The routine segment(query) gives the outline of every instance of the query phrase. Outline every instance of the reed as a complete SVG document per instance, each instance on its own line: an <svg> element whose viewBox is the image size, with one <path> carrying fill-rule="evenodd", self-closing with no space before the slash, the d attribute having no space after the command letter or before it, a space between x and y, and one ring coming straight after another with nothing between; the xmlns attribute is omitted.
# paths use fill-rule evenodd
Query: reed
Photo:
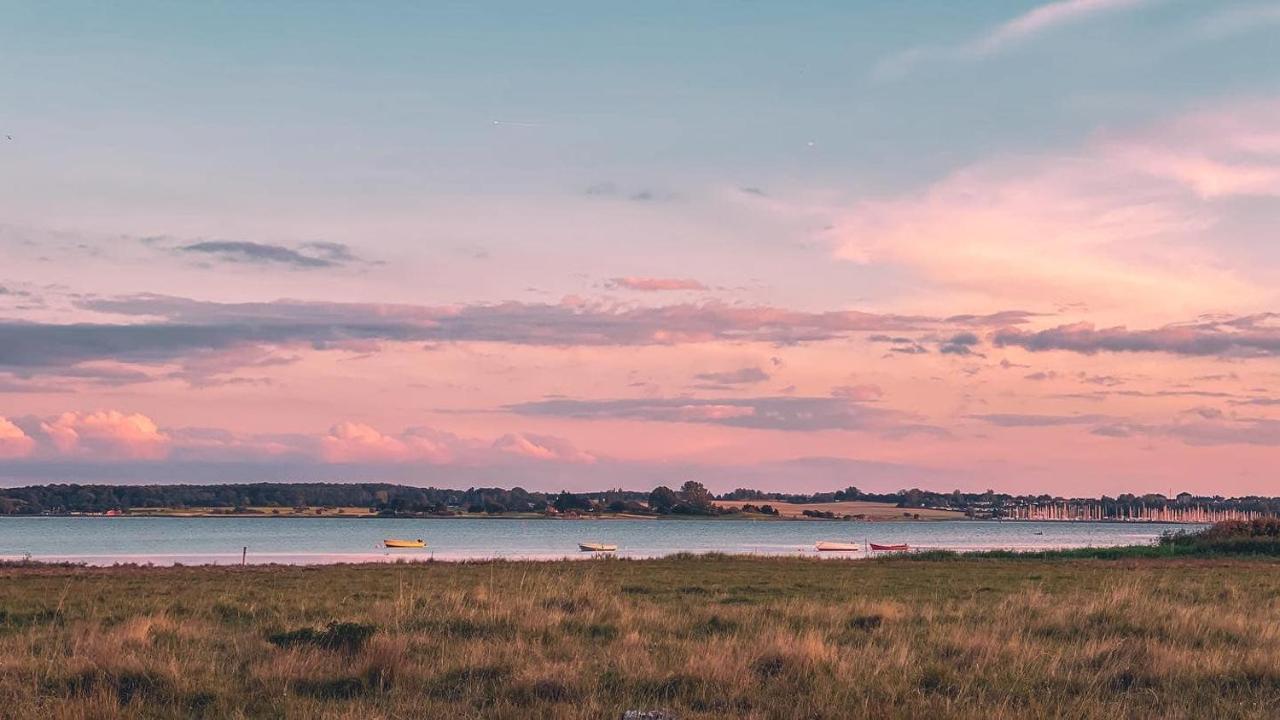
<svg viewBox="0 0 1280 720"><path fill-rule="evenodd" d="M1261 559L1147 559L1115 560L964 558L864 561L689 556L653 561L602 560L546 563L446 563L313 567L88 567L0 566L0 714L17 718L164 717L281 717L618 718L626 710L663 710L682 718L1026 717L1271 717L1280 695L1280 565Z"/></svg>

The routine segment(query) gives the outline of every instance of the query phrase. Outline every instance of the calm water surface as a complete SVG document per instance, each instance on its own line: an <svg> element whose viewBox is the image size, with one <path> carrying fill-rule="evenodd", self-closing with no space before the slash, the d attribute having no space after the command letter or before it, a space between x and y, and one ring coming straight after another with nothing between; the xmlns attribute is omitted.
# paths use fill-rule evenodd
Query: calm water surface
<svg viewBox="0 0 1280 720"><path fill-rule="evenodd" d="M239 563L245 546L249 562L310 564L411 559L547 559L590 556L577 550L577 542L596 541L617 544L622 557L656 557L679 552L715 552L781 555L818 555L812 548L817 540L868 541L883 544L909 543L912 547L963 550L996 549L1040 549L1149 544L1165 531L1197 528L1193 525L1094 523L966 521L920 522L841 522L718 520L576 520L264 518L200 518L0 517L0 559L29 557L49 561L71 560L92 563L218 564ZM424 538L427 549L387 551L380 546L384 538Z"/></svg>

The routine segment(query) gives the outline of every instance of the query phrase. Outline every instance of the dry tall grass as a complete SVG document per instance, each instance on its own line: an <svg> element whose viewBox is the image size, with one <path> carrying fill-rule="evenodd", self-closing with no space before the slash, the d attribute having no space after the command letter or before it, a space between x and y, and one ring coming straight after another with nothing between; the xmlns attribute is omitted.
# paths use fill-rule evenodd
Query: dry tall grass
<svg viewBox="0 0 1280 720"><path fill-rule="evenodd" d="M1274 717L1280 697L1280 566L1270 562L1164 561L1123 562L984 560L854 562L716 557L641 561L236 568L0 568L0 716L22 718L196 717L463 718L618 718L626 709L665 710L683 718L1026 717Z"/></svg>

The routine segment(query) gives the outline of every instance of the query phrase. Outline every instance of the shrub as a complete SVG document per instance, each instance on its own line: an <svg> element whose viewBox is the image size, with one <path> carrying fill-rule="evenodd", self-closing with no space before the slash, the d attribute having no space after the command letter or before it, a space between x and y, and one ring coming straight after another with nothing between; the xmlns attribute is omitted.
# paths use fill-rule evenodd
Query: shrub
<svg viewBox="0 0 1280 720"><path fill-rule="evenodd" d="M269 643L283 648L309 645L331 650L340 650L348 652L355 652L361 649L378 629L375 625L356 623L340 623L335 621L330 623L323 631L312 628L304 628L272 634L268 638Z"/></svg>
<svg viewBox="0 0 1280 720"><path fill-rule="evenodd" d="M511 667L504 665L480 665L451 670L437 677L428 684L427 694L432 697L456 701L471 696L493 699L498 689L508 681L512 673Z"/></svg>
<svg viewBox="0 0 1280 720"><path fill-rule="evenodd" d="M752 672L759 677L764 679L776 677L784 672L790 663L787 657L778 653L768 653L756 659L751 665Z"/></svg>
<svg viewBox="0 0 1280 720"><path fill-rule="evenodd" d="M883 623L884 617L878 614L869 614L865 615L856 615L850 618L847 622L847 626L851 629L863 631L870 631L879 627Z"/></svg>
<svg viewBox="0 0 1280 720"><path fill-rule="evenodd" d="M368 691L368 687L362 679L353 677L342 677L329 679L311 680L300 680L293 683L294 690L300 694L323 699L341 699L346 700L361 696Z"/></svg>
<svg viewBox="0 0 1280 720"><path fill-rule="evenodd" d="M174 687L168 678L149 671L128 671L115 673L98 670L88 670L65 679L62 683L64 690L75 695L88 695L98 688L105 687L114 695L120 704L127 705L136 699L144 703L158 703L170 701L175 697Z"/></svg>
<svg viewBox="0 0 1280 720"><path fill-rule="evenodd" d="M1160 547L1181 554L1227 554L1280 555L1280 518L1260 518L1249 521L1233 520L1220 522L1198 532L1187 532L1165 533L1160 540Z"/></svg>
<svg viewBox="0 0 1280 720"><path fill-rule="evenodd" d="M713 615L706 619L691 626L691 632L693 636L704 637L722 635L726 635L734 633L739 627L738 623L732 620L723 618L718 615Z"/></svg>

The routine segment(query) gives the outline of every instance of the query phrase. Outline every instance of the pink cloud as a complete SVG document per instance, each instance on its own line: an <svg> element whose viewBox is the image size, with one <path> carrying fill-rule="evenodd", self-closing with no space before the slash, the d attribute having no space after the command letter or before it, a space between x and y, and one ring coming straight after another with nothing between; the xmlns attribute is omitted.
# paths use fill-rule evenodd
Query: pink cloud
<svg viewBox="0 0 1280 720"><path fill-rule="evenodd" d="M40 430L50 443L56 453L71 456L88 455L118 459L160 459L168 454L171 439L148 417L139 413L127 414L113 410L88 412L65 412L53 419L40 422Z"/></svg>
<svg viewBox="0 0 1280 720"><path fill-rule="evenodd" d="M386 434L367 424L346 421L336 425L320 440L320 456L324 461L334 463L419 463L479 466L506 461L511 455L534 460L581 464L595 463L597 458L591 454L580 450L567 440L551 436L522 432L508 433L487 445L479 440L460 437L446 432L429 428L411 428L397 434Z"/></svg>
<svg viewBox="0 0 1280 720"><path fill-rule="evenodd" d="M538 460L588 464L595 463L597 458L590 454L579 450L563 439L547 436L528 433L514 433L502 436L493 443L493 447L502 452Z"/></svg>
<svg viewBox="0 0 1280 720"><path fill-rule="evenodd" d="M676 408L674 415L676 419L686 422L712 422L753 416L757 410L751 406L723 405L684 405Z"/></svg>
<svg viewBox="0 0 1280 720"><path fill-rule="evenodd" d="M1106 147L1117 157L1137 169L1179 184L1204 199L1238 196L1280 196L1280 131L1273 120L1280 111L1280 101L1247 102L1221 109L1188 114L1135 135L1120 138Z"/></svg>
<svg viewBox="0 0 1280 720"><path fill-rule="evenodd" d="M988 161L965 168L916 193L860 202L847 209L832 209L835 220L826 235L839 258L861 263L903 267L952 292L969 304L1015 302L1085 302L1097 312L1126 313L1130 318L1170 320L1200 313L1205 308L1223 309L1224 298L1236 309L1249 312L1275 299L1271 284L1255 277L1259 269L1239 262L1218 230L1231 211L1215 199L1248 195L1280 195L1280 139L1274 129L1276 103L1237 104L1213 113L1182 117L1135 132L1100 136L1069 155Z"/></svg>
<svg viewBox="0 0 1280 720"><path fill-rule="evenodd" d="M0 459L13 459L28 456L33 452L36 446L35 441L16 425L4 417L0 417Z"/></svg>
<svg viewBox="0 0 1280 720"><path fill-rule="evenodd" d="M699 381L721 385L731 385L752 384L766 381L771 379L771 375L757 367L751 366L733 370L698 373L693 377Z"/></svg>
<svg viewBox="0 0 1280 720"><path fill-rule="evenodd" d="M843 398L858 401L875 401L880 399L883 395L883 391L879 386L868 384L860 384L858 385L845 385L833 387L829 393L834 397Z"/></svg>
<svg viewBox="0 0 1280 720"><path fill-rule="evenodd" d="M456 438L447 434L419 429L411 429L397 436L386 435L366 424L344 421L334 426L321 441L321 455L325 461L336 463L359 462L425 462L435 464L449 463L455 457L450 445Z"/></svg>
<svg viewBox="0 0 1280 720"><path fill-rule="evenodd" d="M14 422L0 416L0 461L24 458L50 459L226 462L282 461L308 463L384 465L430 464L473 468L510 464L513 458L576 464L596 463L598 457L574 446L570 441L554 436L523 432L508 433L491 442L427 427L411 427L391 434L363 422L341 421L322 434L251 434L210 427L163 429L145 415L111 410L90 412L66 412L51 418L26 417Z"/></svg>
<svg viewBox="0 0 1280 720"><path fill-rule="evenodd" d="M1150 148L1132 147L1124 151L1133 162L1154 175L1166 177L1182 183L1204 198L1228 197L1235 195L1280 195L1280 166L1253 161L1227 161L1200 154L1190 154L1162 148Z"/></svg>
<svg viewBox="0 0 1280 720"><path fill-rule="evenodd" d="M684 278L637 277L629 276L614 278L608 282L611 287L635 291L647 292L691 290L707 290L706 286L697 280Z"/></svg>
<svg viewBox="0 0 1280 720"><path fill-rule="evenodd" d="M1036 331L1026 331L1014 328L998 331L992 339L997 346L1018 346L1030 351L1062 350L1086 354L1101 352L1159 352L1191 356L1274 356L1280 353L1280 328L1273 313L1192 324L1172 325L1146 330L1131 330L1125 327L1096 328L1092 323L1077 323Z"/></svg>
<svg viewBox="0 0 1280 720"><path fill-rule="evenodd" d="M541 347L662 345L724 341L799 344L843 338L859 333L1004 326L1028 321L1032 314L1016 310L945 316L887 314L852 310L811 311L713 301L653 307L568 297L558 304L513 302L432 307L424 306L290 301L225 303L148 294L74 301L81 310L132 317L129 323L0 323L0 374L11 368L28 374L78 376L87 373L91 363L106 361L152 366L175 363L183 367L169 376L196 385L240 383L264 380L233 375L242 368L264 368L294 362L298 357L274 354L281 348L370 352L386 344L437 342L500 343ZM128 382L152 378L132 370Z"/></svg>
<svg viewBox="0 0 1280 720"><path fill-rule="evenodd" d="M187 427L166 430L170 437L174 457L215 461L231 458L242 459L257 459L314 454L316 442L305 436L287 434L275 435L245 435L218 428L205 428Z"/></svg>

